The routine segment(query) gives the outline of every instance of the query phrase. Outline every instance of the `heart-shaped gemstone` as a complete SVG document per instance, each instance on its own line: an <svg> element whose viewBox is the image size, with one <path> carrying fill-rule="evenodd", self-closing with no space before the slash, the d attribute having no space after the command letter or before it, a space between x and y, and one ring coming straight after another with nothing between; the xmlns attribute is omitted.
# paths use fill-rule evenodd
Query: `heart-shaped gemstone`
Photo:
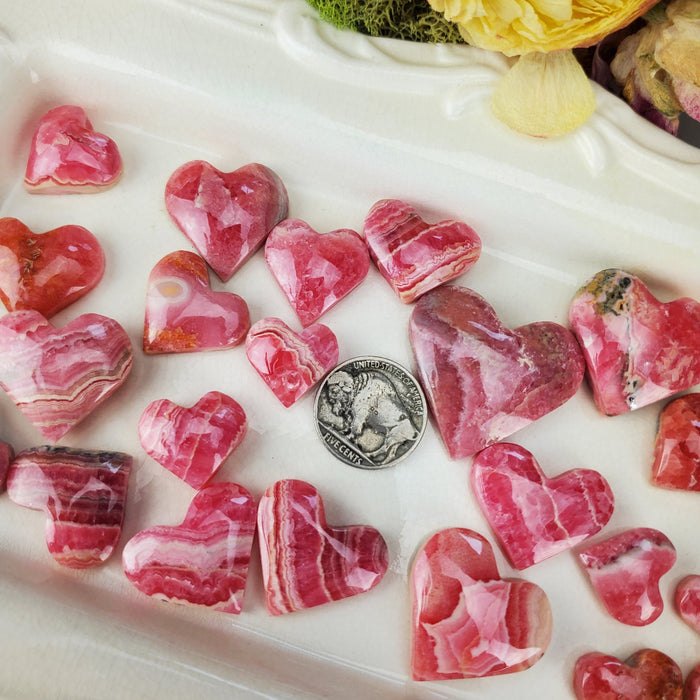
<svg viewBox="0 0 700 700"><path fill-rule="evenodd" d="M677 559L674 546L664 534L652 528L636 528L628 530L580 550L578 556L596 593L611 616L622 623L635 626L645 626L658 618L664 606L659 587L660 578L671 569Z"/></svg>
<svg viewBox="0 0 700 700"><path fill-rule="evenodd" d="M576 294L570 307L569 322L581 345L597 405L600 411L608 415L617 415L656 402L695 385L700 381L700 303L686 297L662 304L655 298L640 279L619 269L607 269L596 274Z"/></svg>
<svg viewBox="0 0 700 700"><path fill-rule="evenodd" d="M255 323L251 328L246 339L246 353L251 364L282 404L286 407L291 406L319 381L338 361L339 351L336 335L326 325L316 324L307 328L298 334L277 318L266 318Z"/></svg>
<svg viewBox="0 0 700 700"><path fill-rule="evenodd" d="M687 675L684 688L683 700L700 700L700 664L698 664Z"/></svg>
<svg viewBox="0 0 700 700"><path fill-rule="evenodd" d="M62 226L44 233L35 234L18 219L8 217L0 219L0 298L8 311L34 309L48 318L83 296L97 285L103 276L105 265L104 253L97 239L85 228L75 225Z"/></svg>
<svg viewBox="0 0 700 700"><path fill-rule="evenodd" d="M674 602L676 610L682 619L700 635L700 575L693 574L685 577L677 584L674 596Z"/></svg>
<svg viewBox="0 0 700 700"><path fill-rule="evenodd" d="M167 399L158 400L149 404L142 414L138 424L140 442L147 453L166 469L196 489L201 489L217 471L243 439L247 428L247 420L243 408L232 398L218 391L207 392L193 407L183 407Z"/></svg>
<svg viewBox="0 0 700 700"><path fill-rule="evenodd" d="M370 260L366 245L358 233L349 229L340 229L324 233L315 232L306 222L297 219L287 219L276 226L267 238L265 245L265 259L272 273L282 289L303 326L308 326L345 297L363 281L369 270Z"/></svg>
<svg viewBox="0 0 700 700"><path fill-rule="evenodd" d="M95 192L111 187L119 180L123 169L122 160L117 146L112 139L94 130L84 110L79 106L65 105L50 110L41 118L33 137L23 185L30 193L72 193Z"/></svg>
<svg viewBox="0 0 700 700"><path fill-rule="evenodd" d="M553 322L537 322L511 330L502 324L493 308L473 290L457 286L444 286L426 293L416 304L410 319L409 334L420 377L439 431L452 459L467 457L508 436L560 406L575 394L583 378L584 362L575 339L567 329Z"/></svg>
<svg viewBox="0 0 700 700"><path fill-rule="evenodd" d="M197 493L191 502L184 520L180 526L158 526L139 532L125 544L122 558L125 574L134 586L147 595L179 604L204 606L223 612L237 614L241 612L255 528L256 509L253 497L242 487L233 483L217 483L207 486Z"/></svg>
<svg viewBox="0 0 700 700"><path fill-rule="evenodd" d="M10 444L0 440L0 494L5 489L6 480L10 465L14 458L14 450Z"/></svg>
<svg viewBox="0 0 700 700"><path fill-rule="evenodd" d="M481 254L481 240L474 230L465 223L453 220L445 220L435 224L429 224L422 219L414 207L400 200L386 199L375 203L365 219L363 233L371 256L381 273L404 303L411 303L428 291L463 274L475 264Z"/></svg>
<svg viewBox="0 0 700 700"><path fill-rule="evenodd" d="M671 658L659 651L652 649L641 649L633 654L624 662L613 656L597 652L591 652L580 657L575 664L573 684L577 700L683 700L683 682L681 669Z"/></svg>
<svg viewBox="0 0 700 700"><path fill-rule="evenodd" d="M332 527L327 524L322 499L315 487L301 480L287 479L276 482L263 494L258 509L258 532L268 612L273 616L309 608L369 591L381 581L388 567L388 553L386 544L380 533L370 526L358 525L342 527Z"/></svg>
<svg viewBox="0 0 700 700"><path fill-rule="evenodd" d="M518 569L523 569L577 545L603 528L613 514L614 497L606 480L596 471L589 469L572 469L552 478L547 478L532 454L521 446L510 443L497 443L478 453L474 460L471 475L472 488L480 507L511 562Z"/></svg>
<svg viewBox="0 0 700 700"><path fill-rule="evenodd" d="M700 392L682 396L668 403L661 412L659 420L654 452L654 459L652 467L651 482L655 485L663 488L700 491Z"/></svg>
<svg viewBox="0 0 700 700"><path fill-rule="evenodd" d="M149 276L147 291L143 341L143 347L146 354L191 352L226 349L235 346L243 340L250 326L250 318L247 303L239 296L229 292L215 292L210 289L206 263L199 255L188 251L176 251L165 256L155 265Z"/></svg>
<svg viewBox="0 0 700 700"><path fill-rule="evenodd" d="M113 319L96 314L81 315L60 329L54 328L39 312L26 310L9 313L0 320L0 384L22 412L47 440L55 442L109 397L126 379L132 366L133 352L129 337L121 326Z"/></svg>
<svg viewBox="0 0 700 700"><path fill-rule="evenodd" d="M21 506L44 511L46 518L46 541L50 553L60 565L72 568L86 568L101 564L111 555L120 538L124 514L128 482L132 461L131 456L119 452L83 451L69 448L44 446L21 451L10 466L7 481L7 491L11 500Z"/></svg>
<svg viewBox="0 0 700 700"><path fill-rule="evenodd" d="M415 680L439 680L490 676L516 672L529 668L542 657L550 641L552 628L551 608L545 592L534 584L524 580L500 578L492 548L488 541L476 532L462 528L451 528L435 533L417 553L411 570L412 618L412 673Z"/></svg>
<svg viewBox="0 0 700 700"><path fill-rule="evenodd" d="M285 187L277 175L263 164L251 163L229 173L219 171L206 161L196 160L184 164L171 175L165 187L165 205L171 217L222 281L227 281L240 266L257 250L273 227L287 215L288 197Z"/></svg>

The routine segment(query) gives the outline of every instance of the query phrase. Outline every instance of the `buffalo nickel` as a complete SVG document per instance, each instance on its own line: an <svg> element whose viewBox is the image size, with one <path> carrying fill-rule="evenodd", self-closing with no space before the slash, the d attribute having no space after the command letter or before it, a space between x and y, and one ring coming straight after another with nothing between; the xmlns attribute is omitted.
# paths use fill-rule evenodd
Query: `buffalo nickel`
<svg viewBox="0 0 700 700"><path fill-rule="evenodd" d="M328 374L319 387L315 402L315 419L318 432L325 446L335 457L352 466L368 469L378 469L392 466L410 454L418 444L424 433L427 421L427 411L425 397L416 379L402 366L390 360L374 356L363 356L348 360L338 365Z"/></svg>

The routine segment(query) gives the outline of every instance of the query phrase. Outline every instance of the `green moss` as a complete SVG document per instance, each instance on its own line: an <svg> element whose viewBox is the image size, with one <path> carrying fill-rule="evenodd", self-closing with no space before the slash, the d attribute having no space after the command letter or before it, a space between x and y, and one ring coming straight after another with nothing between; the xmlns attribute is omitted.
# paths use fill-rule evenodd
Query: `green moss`
<svg viewBox="0 0 700 700"><path fill-rule="evenodd" d="M426 0L306 0L318 11L321 18L339 28L352 30L372 36L394 38L427 43L464 43L457 27L431 8Z"/></svg>

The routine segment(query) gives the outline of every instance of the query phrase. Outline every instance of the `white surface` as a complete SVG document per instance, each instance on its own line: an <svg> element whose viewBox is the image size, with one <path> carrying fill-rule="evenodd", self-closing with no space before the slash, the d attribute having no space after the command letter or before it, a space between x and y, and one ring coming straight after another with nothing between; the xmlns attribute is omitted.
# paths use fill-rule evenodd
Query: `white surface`
<svg viewBox="0 0 700 700"><path fill-rule="evenodd" d="M395 468L378 472L359 471L334 460L314 434L311 396L284 410L248 365L243 347L218 353L145 357L140 350L146 281L152 266L169 251L191 248L164 211L163 188L170 173L188 159L203 158L225 171L256 160L274 168L289 189L291 213L321 231L344 227L360 229L367 210L379 198L396 197L415 203L427 218L460 217L480 232L485 248L481 261L458 282L483 294L509 326L540 320L565 322L569 300L581 283L602 268L619 265L643 277L662 300L688 295L700 300L699 151L649 126L614 98L597 89L599 111L581 131L557 141L537 141L509 132L488 114L489 92L505 61L470 49L418 46L342 33L317 22L303 0L93 0L89 2L0 0L0 134L0 216L16 216L37 232L74 222L92 230L106 249L107 271L98 288L53 319L57 326L88 310L115 317L129 332L136 354L132 376L116 395L61 441L68 446L126 451L135 456L122 544L144 527L181 522L193 491L143 454L135 428L146 403L161 397L190 405L212 388L231 394L249 416L249 435L217 476L244 484L256 498L278 478L303 478L320 488L331 524L369 523L381 530L390 546L391 571L372 593L276 619L266 615L257 553L252 562L243 613L237 617L156 602L138 593L122 575L119 551L106 565L88 572L63 571L49 557L43 539L43 516L0 497L0 696L10 698L375 697L539 699L573 697L570 676L577 656L594 649L624 657L644 645L660 649L678 661L685 673L700 660L699 637L677 617L670 602L674 586L686 573L700 573L697 539L699 494L660 491L648 484L658 405L616 419L599 416L585 386L569 403L511 438L532 451L550 476L573 467L596 467L610 481L618 505L601 537L629 527L650 526L666 532L678 550L678 563L661 582L667 609L654 624L638 629L616 623L599 605L571 553L560 555L518 574L495 548L502 576L520 575L542 586L552 602L555 633L544 659L524 673L492 678L420 684L409 681L408 566L417 547L440 527L471 526L495 542L467 487L469 461L451 462L431 425L416 453ZM107 193L63 197L27 195L20 186L35 121L49 108L65 102L84 106L96 127L116 139L126 164L123 180ZM322 319L339 337L341 361L358 354L381 354L411 367L405 308L373 268L364 284ZM212 287L237 292L247 299L253 320L274 314L299 327L259 252L225 285L212 278ZM0 436L19 450L42 442L4 394L0 399Z"/></svg>

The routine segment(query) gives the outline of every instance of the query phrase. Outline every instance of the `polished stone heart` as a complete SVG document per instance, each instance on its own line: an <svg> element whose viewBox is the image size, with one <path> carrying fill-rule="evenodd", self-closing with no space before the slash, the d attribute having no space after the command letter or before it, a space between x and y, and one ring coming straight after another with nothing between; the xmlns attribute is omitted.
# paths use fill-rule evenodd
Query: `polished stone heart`
<svg viewBox="0 0 700 700"><path fill-rule="evenodd" d="M342 527L332 527L327 524L322 499L315 487L301 480L287 479L276 482L263 494L258 509L258 533L267 605L269 615L278 615L309 608L369 591L381 581L388 567L387 545L379 532L370 526L358 525Z"/></svg>
<svg viewBox="0 0 700 700"><path fill-rule="evenodd" d="M8 217L0 219L0 299L9 311L32 309L49 318L86 294L96 286L102 278L105 267L105 255L97 239L85 228L75 225L65 225L38 235L17 219Z"/></svg>
<svg viewBox="0 0 700 700"><path fill-rule="evenodd" d="M663 399L700 383L700 303L686 297L662 304L655 298L640 279L619 269L607 269L596 274L576 294L570 307L569 322L582 347L596 403L600 411L608 415L618 415Z"/></svg>
<svg viewBox="0 0 700 700"><path fill-rule="evenodd" d="M671 569L677 559L674 546L664 534L655 529L640 527L622 532L578 551L578 557L597 595L610 615L622 623L635 626L645 626L658 618L664 607L663 600L659 587L660 578Z"/></svg>
<svg viewBox="0 0 700 700"><path fill-rule="evenodd" d="M0 494L5 488L6 480L10 465L14 459L14 448L8 443L0 440Z"/></svg>
<svg viewBox="0 0 700 700"><path fill-rule="evenodd" d="M55 328L37 311L15 311L0 319L0 384L18 407L47 440L56 442L117 390L126 379L132 366L133 352L129 337L121 326L113 319L96 314L83 314L60 329Z"/></svg>
<svg viewBox="0 0 700 700"><path fill-rule="evenodd" d="M7 479L7 493L14 503L29 508L43 511L46 516L46 542L50 553L58 564L71 568L86 568L101 564L113 553L121 535L129 476L132 464L132 457L123 453L99 451L85 451L61 447L37 447L20 452L11 464Z"/></svg>
<svg viewBox="0 0 700 700"><path fill-rule="evenodd" d="M700 664L698 664L687 674L685 683L683 700L700 700Z"/></svg>
<svg viewBox="0 0 700 700"><path fill-rule="evenodd" d="M218 391L212 391L207 393L191 407L183 407L167 399L158 400L150 403L141 415L138 425L139 438L144 450L163 467L196 489L202 488L218 470L244 438L247 428L246 414L241 406L232 398Z"/></svg>
<svg viewBox="0 0 700 700"><path fill-rule="evenodd" d="M365 220L363 232L370 254L382 275L389 283L402 302L411 303L428 291L467 272L477 261L481 252L481 240L475 231L465 223L453 220L445 220L435 224L429 224L422 219L414 207L400 200L386 199L378 202L371 208Z"/></svg>
<svg viewBox="0 0 700 700"><path fill-rule="evenodd" d="M170 176L165 189L165 202L168 213L223 282L227 281L240 266L257 250L273 227L286 216L288 205L287 191L279 178L271 169L254 162L229 173L219 171L206 161L196 160L184 164Z"/></svg>
<svg viewBox="0 0 700 700"><path fill-rule="evenodd" d="M654 485L664 488L694 491L700 491L700 392L682 396L668 403L661 411L655 444L651 480Z"/></svg>
<svg viewBox="0 0 700 700"><path fill-rule="evenodd" d="M358 286L367 275L370 263L369 253L363 240L354 230L340 229L324 233L315 232L307 223L298 219L288 219L277 225L270 234L265 243L265 260L304 327L314 322Z"/></svg>
<svg viewBox="0 0 700 700"><path fill-rule="evenodd" d="M521 446L510 443L497 443L478 453L474 460L471 473L471 482L474 494L485 516L513 566L521 570L579 544L602 529L613 515L614 498L608 482L596 471L589 469L573 469L548 479L532 454Z"/></svg>
<svg viewBox="0 0 700 700"><path fill-rule="evenodd" d="M537 322L511 330L503 325L490 305L473 290L457 286L444 286L426 293L416 304L410 319L409 334L421 381L439 431L452 459L469 457L492 443L505 438L560 406L575 394L583 378L584 362L574 337L567 329L553 322Z"/></svg>
<svg viewBox="0 0 700 700"><path fill-rule="evenodd" d="M682 619L693 629L700 635L700 575L692 574L685 577L677 584L674 595L674 603L676 610Z"/></svg>
<svg viewBox="0 0 700 700"><path fill-rule="evenodd" d="M573 684L577 700L683 700L683 682L681 669L669 656L653 649L642 649L632 654L624 663L613 656L597 652L591 652L580 657L575 664Z"/></svg>
<svg viewBox="0 0 700 700"><path fill-rule="evenodd" d="M291 406L304 395L337 363L339 354L338 342L334 333L326 325L318 324L309 327L297 334L282 321L276 318L266 318L255 323L251 328L246 339L246 353L251 364L282 404L286 407Z"/></svg>
<svg viewBox="0 0 700 700"><path fill-rule="evenodd" d="M206 263L199 255L188 251L176 251L165 256L153 267L148 280L143 340L144 351L149 354L194 352L227 349L242 342L250 326L250 318L247 303L239 296L229 292L215 292L210 289Z"/></svg>
<svg viewBox="0 0 700 700"><path fill-rule="evenodd" d="M247 490L235 483L216 483L205 487L197 493L191 502L184 520L180 526L158 526L139 532L125 544L122 558L125 574L134 586L147 595L178 604L204 606L210 609L233 614L241 613L255 528L256 508L254 500Z"/></svg>
<svg viewBox="0 0 700 700"><path fill-rule="evenodd" d="M33 137L23 185L29 192L55 194L97 192L113 186L120 179L123 169L122 160L117 146L112 139L94 130L84 110L79 106L65 105L50 110L41 118Z"/></svg>
<svg viewBox="0 0 700 700"><path fill-rule="evenodd" d="M434 534L416 554L411 572L412 644L411 668L414 680L440 680L489 676L511 673L527 669L540 659L550 642L552 629L551 607L545 593L536 585L524 580L500 578L492 548L486 539L474 531L462 528L450 528Z"/></svg>

